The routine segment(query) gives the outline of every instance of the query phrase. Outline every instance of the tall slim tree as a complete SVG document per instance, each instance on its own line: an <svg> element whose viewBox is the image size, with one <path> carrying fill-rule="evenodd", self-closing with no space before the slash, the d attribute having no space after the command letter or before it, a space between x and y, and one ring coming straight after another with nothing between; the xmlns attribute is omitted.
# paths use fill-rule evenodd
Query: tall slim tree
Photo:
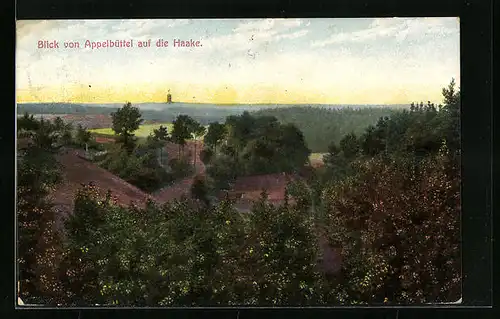
<svg viewBox="0 0 500 319"><path fill-rule="evenodd" d="M226 134L227 134L226 127L225 125L217 122L213 122L209 124L207 132L205 136L204 137L204 144L214 149L214 153L216 153L217 147L223 140L224 139Z"/></svg>
<svg viewBox="0 0 500 319"><path fill-rule="evenodd" d="M192 123L195 121L190 117L182 114L177 116L177 117L173 122L173 127L171 137L174 143L178 144L179 148L179 159L181 156L181 149L183 150L187 140L191 137L191 133Z"/></svg>
<svg viewBox="0 0 500 319"><path fill-rule="evenodd" d="M85 144L89 142L91 138L91 133L84 128L83 127L80 123L77 128L76 137L76 142L81 146L85 146Z"/></svg>
<svg viewBox="0 0 500 319"><path fill-rule="evenodd" d="M111 114L113 123L112 126L113 131L119 136L118 141L122 143L129 154L134 150L135 144L134 131L136 131L139 127L143 121L140 111L137 107L133 107L131 103L127 102L124 106Z"/></svg>
<svg viewBox="0 0 500 319"><path fill-rule="evenodd" d="M343 152L345 157L349 159L354 157L357 156L360 148L359 142L357 137L354 133L350 133L345 136L340 142L340 147Z"/></svg>
<svg viewBox="0 0 500 319"><path fill-rule="evenodd" d="M206 132L206 128L198 122L194 121L191 128L192 135L194 139L194 161L193 165L196 173L197 150L197 146L198 138L202 137Z"/></svg>
<svg viewBox="0 0 500 319"><path fill-rule="evenodd" d="M165 145L165 142L169 140L168 130L166 126L160 125L159 129L154 129L153 132L152 136L154 140L159 142L160 146L160 163L163 163L163 149Z"/></svg>
<svg viewBox="0 0 500 319"><path fill-rule="evenodd" d="M28 136L30 135L37 129L40 124L34 117L33 114L29 114L28 112L25 112L22 117L18 118L17 123L17 131L23 134L20 134L24 136Z"/></svg>
<svg viewBox="0 0 500 319"><path fill-rule="evenodd" d="M460 89L455 88L456 84L453 78L447 88L443 88L442 93L444 100L444 106L443 108L445 112L447 120L447 143L450 150L454 155L459 154L460 150L460 114L461 100Z"/></svg>

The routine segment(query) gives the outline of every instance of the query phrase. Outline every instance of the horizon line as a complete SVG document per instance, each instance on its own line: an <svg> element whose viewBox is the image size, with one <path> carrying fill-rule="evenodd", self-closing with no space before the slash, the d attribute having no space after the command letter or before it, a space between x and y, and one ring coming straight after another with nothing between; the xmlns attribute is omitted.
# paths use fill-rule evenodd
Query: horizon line
<svg viewBox="0 0 500 319"><path fill-rule="evenodd" d="M251 106L268 105L298 105L302 106L313 105L364 105L368 106L385 105L409 105L412 103L416 103L418 102L396 103L303 103L299 102L295 103L219 103L197 102L183 102L179 101L170 103L166 102L130 102L132 105L149 104L169 104L173 105L178 104L205 105L232 106L242 106L247 105ZM69 104L94 105L117 104L124 105L128 102L16 102L16 104Z"/></svg>

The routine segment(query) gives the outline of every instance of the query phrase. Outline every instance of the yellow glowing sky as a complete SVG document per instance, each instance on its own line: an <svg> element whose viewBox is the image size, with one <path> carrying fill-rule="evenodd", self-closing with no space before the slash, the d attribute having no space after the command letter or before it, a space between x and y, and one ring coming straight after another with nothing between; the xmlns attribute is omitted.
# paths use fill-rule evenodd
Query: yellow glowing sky
<svg viewBox="0 0 500 319"><path fill-rule="evenodd" d="M441 101L441 89L454 77L459 84L459 43L458 20L453 18L413 19L295 19L241 20L150 20L42 21L18 22L16 61L16 93L18 102L71 102L80 103L165 102L168 89L172 93L174 101L223 104L251 103L316 104L403 104L422 100ZM153 40L152 48L109 49L38 49L37 43L40 39L64 41L75 41L116 39ZM154 41L160 38L171 40L175 38L200 40L203 46L198 48L155 48Z"/></svg>

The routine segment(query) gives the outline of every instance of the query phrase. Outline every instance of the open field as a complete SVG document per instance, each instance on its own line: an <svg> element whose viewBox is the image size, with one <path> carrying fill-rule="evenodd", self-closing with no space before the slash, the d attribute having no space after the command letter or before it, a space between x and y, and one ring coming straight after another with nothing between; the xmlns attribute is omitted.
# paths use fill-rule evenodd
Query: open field
<svg viewBox="0 0 500 319"><path fill-rule="evenodd" d="M140 126L138 130L134 132L135 135L139 137L146 137L153 132L153 130L157 129L161 126L167 127L168 132L171 132L173 125L172 123L158 123L156 124L145 124ZM92 129L91 132L94 133L105 135L114 135L115 133L110 126L106 128Z"/></svg>
<svg viewBox="0 0 500 319"><path fill-rule="evenodd" d="M156 123L154 124L144 124L139 127L139 129L134 132L135 136L141 138L145 138L149 136L153 131L161 126L167 127L168 134L172 133L173 127L173 123ZM90 129L89 131L96 136L104 137L111 136L115 135L115 133L111 127L105 127L107 128L102 128ZM208 130L208 126L204 127Z"/></svg>
<svg viewBox="0 0 500 319"><path fill-rule="evenodd" d="M315 167L321 166L324 164L323 160L323 156L327 154L325 153L311 153L309 157L309 159L311 163L312 166Z"/></svg>

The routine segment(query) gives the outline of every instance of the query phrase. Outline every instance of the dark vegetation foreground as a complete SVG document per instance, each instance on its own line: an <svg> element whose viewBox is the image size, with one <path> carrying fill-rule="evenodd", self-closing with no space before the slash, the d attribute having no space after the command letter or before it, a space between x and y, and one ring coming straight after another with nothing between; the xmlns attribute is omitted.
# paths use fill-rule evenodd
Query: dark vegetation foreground
<svg viewBox="0 0 500 319"><path fill-rule="evenodd" d="M460 240L460 156L459 119L460 95L452 83L443 90L444 105L413 104L409 110L395 111L361 130L342 132L342 138L331 138L323 167L313 168L307 163L311 149L303 132L308 125L300 120L315 118L318 127L328 127L311 110L297 109L297 114L310 114L302 117L291 116L291 109L279 114L249 113L228 116L224 122L211 122L208 129L187 115L177 116L171 133L162 127L140 143L133 133L142 122L140 111L128 103L112 114L114 141L103 146L83 127L73 128L57 117L54 121L38 120L28 114L18 119L18 162L17 183L18 251L20 295L25 304L150 306L269 305L286 306L376 304L415 304L456 301L461 297ZM265 177L288 182L279 201L266 191L247 196L248 206L241 208L242 196L234 191L249 192L244 186L253 183L264 186ZM183 181L188 181L188 193L163 202L157 197ZM88 171L86 180L69 163L76 163Z"/></svg>

